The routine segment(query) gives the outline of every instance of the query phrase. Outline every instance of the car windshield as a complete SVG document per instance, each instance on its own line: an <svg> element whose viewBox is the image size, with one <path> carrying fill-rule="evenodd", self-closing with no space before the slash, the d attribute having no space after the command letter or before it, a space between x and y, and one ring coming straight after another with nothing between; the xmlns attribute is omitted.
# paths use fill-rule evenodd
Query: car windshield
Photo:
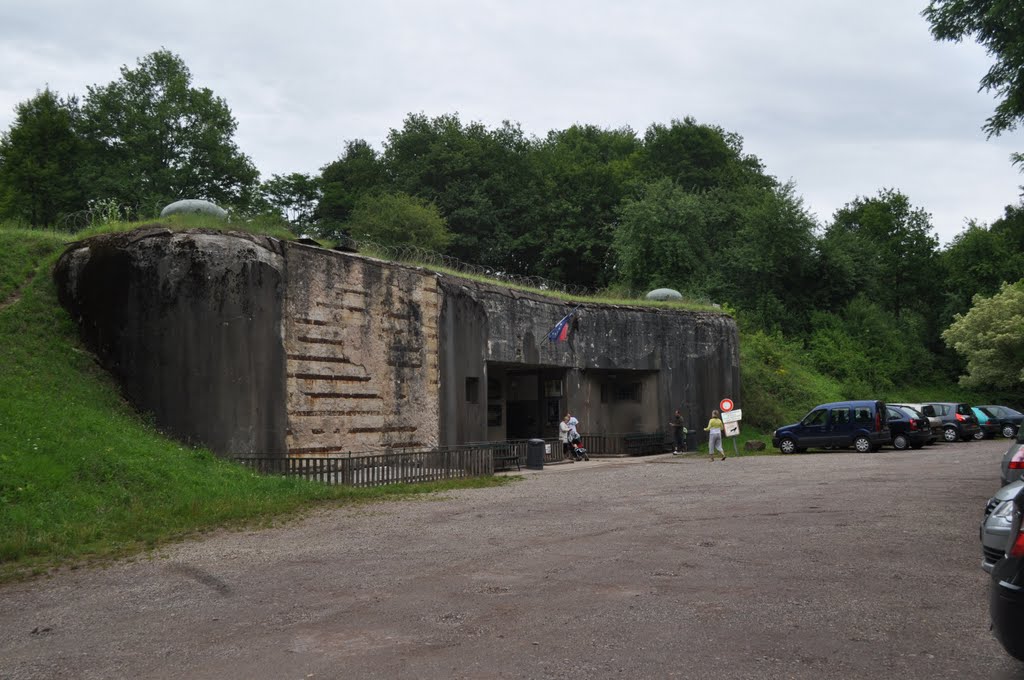
<svg viewBox="0 0 1024 680"><path fill-rule="evenodd" d="M823 409L819 409L811 412L800 422L805 426L812 425L823 425L826 419L827 411Z"/></svg>

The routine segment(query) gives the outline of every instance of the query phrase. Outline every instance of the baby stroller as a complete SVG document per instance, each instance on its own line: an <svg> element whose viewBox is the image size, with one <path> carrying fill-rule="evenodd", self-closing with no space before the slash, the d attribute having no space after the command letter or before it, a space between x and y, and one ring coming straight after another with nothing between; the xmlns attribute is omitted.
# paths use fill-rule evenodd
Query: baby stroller
<svg viewBox="0 0 1024 680"><path fill-rule="evenodd" d="M570 450L574 460L579 461L585 460L589 461L589 457L587 449L582 444L581 438L578 433L570 436Z"/></svg>

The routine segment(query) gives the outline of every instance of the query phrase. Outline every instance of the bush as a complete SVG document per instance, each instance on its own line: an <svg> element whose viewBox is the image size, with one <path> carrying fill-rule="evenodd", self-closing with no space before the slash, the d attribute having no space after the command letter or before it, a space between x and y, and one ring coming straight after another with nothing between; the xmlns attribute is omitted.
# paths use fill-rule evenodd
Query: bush
<svg viewBox="0 0 1024 680"><path fill-rule="evenodd" d="M798 343L786 341L779 333L756 332L741 334L741 372L744 424L750 427L772 430L781 425L796 421L815 405L842 399L844 395L838 382L815 371L807 362L803 349Z"/></svg>

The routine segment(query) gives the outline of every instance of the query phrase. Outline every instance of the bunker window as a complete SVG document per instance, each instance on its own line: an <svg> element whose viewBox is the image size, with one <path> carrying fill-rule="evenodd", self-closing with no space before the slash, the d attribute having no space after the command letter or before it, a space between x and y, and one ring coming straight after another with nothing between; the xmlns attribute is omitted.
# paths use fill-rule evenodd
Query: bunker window
<svg viewBox="0 0 1024 680"><path fill-rule="evenodd" d="M642 401L642 383L638 382L635 382L622 385L616 385L615 400L618 402L634 402L638 403Z"/></svg>
<svg viewBox="0 0 1024 680"><path fill-rule="evenodd" d="M475 377L467 377L465 380L465 396L466 402L476 404L479 400L479 378Z"/></svg>

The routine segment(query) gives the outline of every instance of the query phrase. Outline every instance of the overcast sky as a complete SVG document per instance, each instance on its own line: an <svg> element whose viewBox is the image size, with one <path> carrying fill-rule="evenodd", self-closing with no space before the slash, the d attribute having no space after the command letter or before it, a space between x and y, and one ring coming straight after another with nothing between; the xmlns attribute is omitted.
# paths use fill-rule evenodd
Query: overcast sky
<svg viewBox="0 0 1024 680"><path fill-rule="evenodd" d="M226 100L238 122L237 143L267 178L273 173L314 172L338 157L345 141L362 137L377 147L409 112L449 113L493 127L508 119L536 137L578 123L614 128L628 125L640 134L650 125L688 116L742 135L746 151L760 157L770 175L792 181L822 225L849 200L895 187L931 215L939 239L945 244L972 218L989 224L1018 199L1024 178L1009 162L1010 152L1024 150L1020 132L987 140L980 127L993 110L994 98L978 91L978 83L992 61L977 44L934 43L920 12L926 0L801 0L547 1L527 0L324 2L112 1L6 0L0 4L0 130L10 127L15 106L47 85L62 94L84 95L87 87L117 80L120 67L163 47L179 55L191 69L194 86L207 87Z"/></svg>

